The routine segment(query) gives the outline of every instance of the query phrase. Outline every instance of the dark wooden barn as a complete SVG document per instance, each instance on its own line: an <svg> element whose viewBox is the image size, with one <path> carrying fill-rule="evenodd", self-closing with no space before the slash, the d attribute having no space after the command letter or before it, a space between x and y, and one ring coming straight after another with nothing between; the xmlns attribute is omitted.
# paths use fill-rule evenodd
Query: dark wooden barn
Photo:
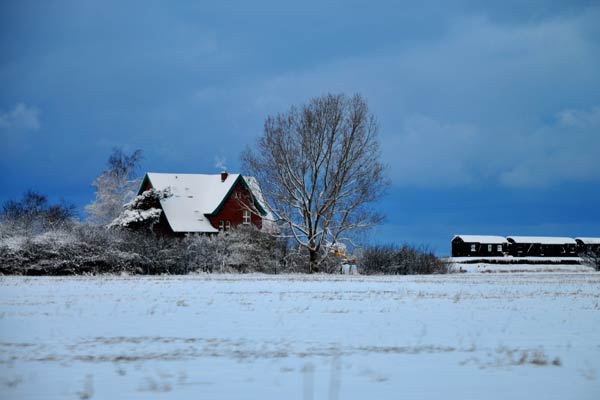
<svg viewBox="0 0 600 400"><path fill-rule="evenodd" d="M485 256L487 257L504 256L507 250L508 243L506 238L499 236L477 235L455 235L452 240L452 257L472 257L476 256L480 257Z"/></svg>
<svg viewBox="0 0 600 400"><path fill-rule="evenodd" d="M506 238L509 242L508 249L509 254L514 257L577 257L577 243L573 238L561 237L544 237L522 236L510 236Z"/></svg>

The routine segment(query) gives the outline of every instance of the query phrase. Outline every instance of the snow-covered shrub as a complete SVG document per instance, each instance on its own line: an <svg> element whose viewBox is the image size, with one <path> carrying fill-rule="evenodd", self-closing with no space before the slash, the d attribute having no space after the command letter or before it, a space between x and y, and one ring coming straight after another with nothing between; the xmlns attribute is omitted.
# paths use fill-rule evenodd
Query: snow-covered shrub
<svg viewBox="0 0 600 400"><path fill-rule="evenodd" d="M162 213L162 209L153 208L148 210L133 210L125 209L114 221L109 224L109 228L114 228L116 227L132 229L150 228L158 222Z"/></svg>
<svg viewBox="0 0 600 400"><path fill-rule="evenodd" d="M358 266L362 273L369 274L391 274L400 275L423 274L436 274L448 272L448 265L442 260L435 256L432 252L422 248L417 248L406 245L399 247L391 245L385 245L381 246L374 246L368 247L361 251L357 258Z"/></svg>
<svg viewBox="0 0 600 400"><path fill-rule="evenodd" d="M130 274L184 274L192 272L251 272L274 273L306 271L306 254L301 254L288 247L284 241L253 227L243 227L215 235L190 235L184 238L158 236L147 230L109 229L96 225L76 223L68 229L58 229L27 237L21 236L18 230L0 224L0 274L45 275L97 274L126 272ZM328 261L324 264L323 272L339 272L339 260L331 256L331 266Z"/></svg>
<svg viewBox="0 0 600 400"><path fill-rule="evenodd" d="M19 237L4 237L0 243L0 273L7 274L38 275L61 275L111 273L127 272L132 273L148 273L151 269L151 261L142 254L128 250L135 243L139 243L139 239L133 237L127 232L110 232L103 228L80 224L69 229L51 231L21 240L18 246L12 246L6 245L16 241Z"/></svg>
<svg viewBox="0 0 600 400"><path fill-rule="evenodd" d="M227 265L241 272L254 272L277 273L282 261L283 256L282 245L278 240L271 235L260 230L253 226L244 227L242 226L223 236L228 248L227 257L225 261Z"/></svg>
<svg viewBox="0 0 600 400"><path fill-rule="evenodd" d="M215 235L211 236L190 234L184 239L183 244L185 246L186 264L190 271L207 272L226 272L226 261L228 254L227 246L223 235Z"/></svg>
<svg viewBox="0 0 600 400"><path fill-rule="evenodd" d="M229 232L211 236L190 235L183 241L185 248L187 263L190 271L216 272L253 272L276 273L280 272L284 256L284 248L280 240L254 227L240 227Z"/></svg>
<svg viewBox="0 0 600 400"><path fill-rule="evenodd" d="M167 198L171 195L170 190L157 190L153 188L145 191L123 206L123 210L120 215L109 224L109 228L125 228L134 230L147 229L151 229L159 220L162 213L160 206L160 200Z"/></svg>

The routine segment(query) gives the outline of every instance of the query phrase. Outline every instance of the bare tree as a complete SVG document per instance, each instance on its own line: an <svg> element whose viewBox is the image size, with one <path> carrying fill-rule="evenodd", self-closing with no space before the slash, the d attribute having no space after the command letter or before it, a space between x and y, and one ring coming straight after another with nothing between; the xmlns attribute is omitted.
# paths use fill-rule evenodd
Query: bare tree
<svg viewBox="0 0 600 400"><path fill-rule="evenodd" d="M309 259L309 272L318 272L320 264L329 252L328 247L341 242L352 242L352 234L368 228L381 221L382 217L369 206L382 195L388 183L384 175L385 167L380 161L380 148L377 136L377 124L364 99L359 94L349 98L341 94L336 95L328 94L313 99L298 108L293 106L285 113L270 116L265 120L263 136L259 138L255 149L247 149L242 155L242 161L246 170L258 179L268 209L289 236L294 238L300 247L307 250Z"/></svg>
<svg viewBox="0 0 600 400"><path fill-rule="evenodd" d="M20 228L29 233L41 232L52 229L56 229L72 223L76 215L76 207L62 200L59 204L49 204L47 196L28 189L23 195L21 201L9 200L4 202L0 210L0 222L12 225L15 228Z"/></svg>
<svg viewBox="0 0 600 400"><path fill-rule="evenodd" d="M105 225L110 223L119 216L124 205L135 197L137 189L140 183L136 173L142 158L142 154L141 150L136 150L129 155L125 153L119 148L114 148L107 163L108 169L102 172L94 181L92 185L96 190L96 197L94 201L86 206L85 210L88 216L88 220L94 224Z"/></svg>
<svg viewBox="0 0 600 400"><path fill-rule="evenodd" d="M590 248L584 251L580 256L585 264L594 267L595 270L600 271L600 247L594 249Z"/></svg>

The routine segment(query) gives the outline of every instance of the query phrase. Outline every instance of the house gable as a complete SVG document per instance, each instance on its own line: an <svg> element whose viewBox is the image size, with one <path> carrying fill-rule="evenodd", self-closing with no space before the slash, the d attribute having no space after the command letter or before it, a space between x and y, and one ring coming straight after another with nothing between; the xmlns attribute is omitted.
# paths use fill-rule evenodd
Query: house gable
<svg viewBox="0 0 600 400"><path fill-rule="evenodd" d="M262 217L256 212L250 211L249 204L255 204L255 199L247 185L243 184L243 179L239 179L213 213L206 215L215 229L223 229L234 228L243 225L245 221L244 216L245 211L250 222L248 223L262 229Z"/></svg>
<svg viewBox="0 0 600 400"><path fill-rule="evenodd" d="M267 214L265 210L258 200L250 188L246 180L242 175L238 175L238 177L231 187L228 193L224 196L222 200L216 208L209 216L215 216L219 214L234 192L241 194L242 190L246 192L250 197L243 199L244 203L242 203L248 205L252 204L256 209L261 216L265 216Z"/></svg>

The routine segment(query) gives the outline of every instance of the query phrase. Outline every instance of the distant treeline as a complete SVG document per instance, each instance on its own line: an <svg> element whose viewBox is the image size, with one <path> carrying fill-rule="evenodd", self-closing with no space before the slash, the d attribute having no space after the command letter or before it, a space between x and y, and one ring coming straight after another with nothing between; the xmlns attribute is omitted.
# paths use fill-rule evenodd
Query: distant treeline
<svg viewBox="0 0 600 400"><path fill-rule="evenodd" d="M306 255L289 241L280 237L275 237L251 226L216 235L192 235L182 238L167 238L156 235L149 230L132 230L82 223L75 218L75 207L66 203L50 204L46 196L29 190L20 200L11 200L4 203L0 212L0 273L23 275L66 275L118 273L137 274L182 274L202 272L215 273L235 272L239 273L258 272L271 274L305 272L307 259ZM447 266L429 251L409 247L378 246L356 251L356 263L360 272L367 274L423 274L447 272ZM321 267L323 273L340 273L344 259L331 254Z"/></svg>

